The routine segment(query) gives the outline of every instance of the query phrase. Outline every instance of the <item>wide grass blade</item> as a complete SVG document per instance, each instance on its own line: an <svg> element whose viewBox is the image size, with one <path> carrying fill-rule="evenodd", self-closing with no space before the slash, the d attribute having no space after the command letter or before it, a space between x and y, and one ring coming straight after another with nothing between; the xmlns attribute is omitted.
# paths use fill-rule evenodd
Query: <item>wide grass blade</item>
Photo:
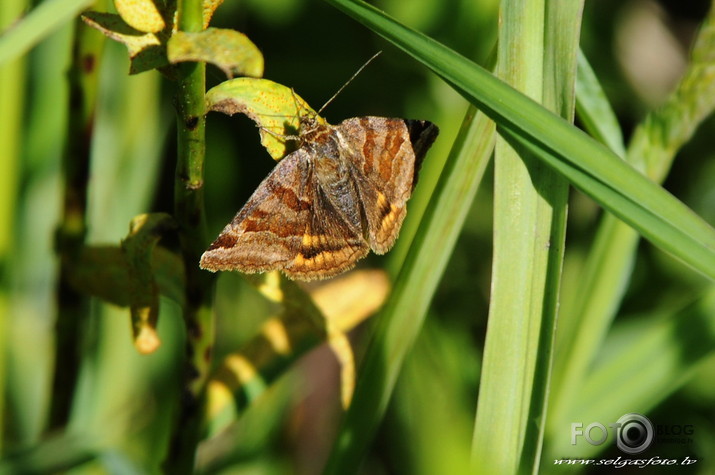
<svg viewBox="0 0 715 475"><path fill-rule="evenodd" d="M3 159L0 163L0 394L6 395L6 359L10 354L7 348L9 344L9 323L11 291L11 271L15 242L15 226L21 158L21 127L24 119L26 62L24 58L19 58L0 66L0 122L3 126L0 130L0 143L2 147ZM25 6L25 2L19 1L0 4L0 29L3 29L17 17ZM0 397L0 433L9 433L5 429L6 397ZM4 441L0 438L0 451Z"/></svg>
<svg viewBox="0 0 715 475"><path fill-rule="evenodd" d="M548 203L542 203L535 186L547 177L535 168L531 176L526 164L530 160L521 148L512 148L504 139L498 139L495 151L494 192L494 250L492 270L492 290L472 449L472 459L475 469L487 473L515 473L519 466L530 408L533 379L542 319L542 310L547 267L551 220ZM544 3L510 0L501 3L497 74L516 88L538 101L542 101L544 72Z"/></svg>
<svg viewBox="0 0 715 475"><path fill-rule="evenodd" d="M486 473L532 472L539 462L545 417L564 244L567 191L567 183L552 170L537 163L522 148L520 155L503 142L498 142L495 158L494 264L491 302L473 445L473 460L475 468ZM500 30L499 74L516 87L572 120L575 76L575 60L580 29L580 2L522 2L515 0L502 2Z"/></svg>

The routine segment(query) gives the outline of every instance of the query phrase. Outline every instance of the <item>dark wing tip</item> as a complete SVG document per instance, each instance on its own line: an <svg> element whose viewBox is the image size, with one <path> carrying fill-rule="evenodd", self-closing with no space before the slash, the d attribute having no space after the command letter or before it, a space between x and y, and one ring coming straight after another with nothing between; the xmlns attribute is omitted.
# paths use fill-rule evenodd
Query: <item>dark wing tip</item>
<svg viewBox="0 0 715 475"><path fill-rule="evenodd" d="M228 249L233 247L236 245L238 238L236 234L230 234L226 232L222 232L217 238L208 248L207 251L212 251L212 250L221 248Z"/></svg>
<svg viewBox="0 0 715 475"><path fill-rule="evenodd" d="M225 250L233 248L237 242L237 235L223 231L217 238L206 250L202 255L200 259L200 268L214 272L221 270L225 270L226 266L226 262L223 262L221 250Z"/></svg>
<svg viewBox="0 0 715 475"><path fill-rule="evenodd" d="M412 188L414 189L418 179L418 174L423 160L428 150L434 142L439 132L438 127L431 122L423 120L413 120L407 119L404 121L409 133L412 146L415 156L415 167Z"/></svg>

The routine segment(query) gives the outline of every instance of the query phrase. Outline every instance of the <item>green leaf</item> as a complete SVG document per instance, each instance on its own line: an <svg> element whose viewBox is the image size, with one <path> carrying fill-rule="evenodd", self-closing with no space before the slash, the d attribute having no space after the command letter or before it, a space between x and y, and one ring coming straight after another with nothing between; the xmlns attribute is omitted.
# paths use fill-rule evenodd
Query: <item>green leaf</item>
<svg viewBox="0 0 715 475"><path fill-rule="evenodd" d="M546 397L548 393L564 247L568 183L548 167L541 166L524 148L512 149L502 140L497 142L495 157L494 212L494 246L491 296L472 452L475 469L485 473L531 473L538 466L546 414ZM581 3L576 1L562 2L541 2L530 0L504 0L501 5L499 40L498 73L515 86L572 120L576 62L580 32Z"/></svg>
<svg viewBox="0 0 715 475"><path fill-rule="evenodd" d="M308 115L314 117L321 123L327 123L307 103L290 88L266 79L244 78L239 78L226 81L211 89L206 94L207 110L219 111L229 115L240 113L247 115L259 127L262 144L274 159L279 160L295 148L301 117Z"/></svg>
<svg viewBox="0 0 715 475"><path fill-rule="evenodd" d="M167 54L170 62L175 63L186 61L202 61L216 65L230 78L237 76L261 77L263 75L264 59L258 47L245 35L234 30L209 28L201 32L191 33L177 31L170 39L167 46Z"/></svg>
<svg viewBox="0 0 715 475"><path fill-rule="evenodd" d="M497 79L477 65L434 40L397 23L382 12L361 1L339 0L326 0L387 39L427 66L497 123L500 132L514 147L521 147L552 168L664 250L711 278L715 278L715 231L678 200L627 164L616 155L572 125ZM404 335L405 326L399 326L406 342L384 336L387 331L379 328L375 337L379 351L368 351L360 376L366 381L364 387L359 378L354 405L360 407L349 412L328 469L334 473L355 465L360 458L357 454L366 443L364 439L370 437L374 417L379 418L400 363L399 358L411 339ZM435 247L421 254L422 259L430 259ZM372 385L380 396L370 394L367 385ZM400 331L388 323L383 324L396 334ZM421 316L412 306L412 318ZM426 227L420 231L439 233ZM385 314L392 315L389 302ZM379 413L367 418L370 411ZM396 294L402 283L398 280Z"/></svg>
<svg viewBox="0 0 715 475"><path fill-rule="evenodd" d="M155 247L162 235L175 229L176 225L172 217L166 214L158 214L141 215L132 220L129 236L122 241L121 248L111 247L86 247L81 250L79 260L73 268L68 280L77 290L93 295L120 306L129 306L131 310L132 326L136 349L143 354L147 354L156 350L160 343L156 331L159 309L159 294L164 293L182 304L184 282L183 269L178 257L161 248Z"/></svg>
<svg viewBox="0 0 715 475"><path fill-rule="evenodd" d="M10 452L5 454L0 462L0 473L6 474L15 473L60 473L94 460L100 455L100 450L97 446L96 441L88 440L86 435L64 431L49 436L29 447L24 448L14 453Z"/></svg>
<svg viewBox="0 0 715 475"><path fill-rule="evenodd" d="M99 298L115 305L126 307L130 306L132 301L129 280L129 272L126 259L121 249L116 246L90 246L83 248L69 278L71 285L78 290ZM155 247L152 259L152 265L160 293L183 305L184 301L183 290L185 283L183 267L180 259L173 253L162 247Z"/></svg>
<svg viewBox="0 0 715 475"><path fill-rule="evenodd" d="M571 407L579 402L579 391L614 319L631 274L639 237L635 231L611 215L606 213L597 231L593 246L583 269L579 274L578 297L571 305L563 305L559 349L562 356L555 366L552 405L559 408L559 417L550 419L548 431L551 439L560 437ZM627 161L644 170L658 183L664 179L680 147L689 139L700 124L715 109L715 66L711 57L715 44L715 11L711 11L696 39L688 68L677 87L665 104L647 115L645 119L636 129L626 152L621 152ZM580 84L591 83L589 87L583 87L579 92L580 114L590 132L597 137L601 137L615 150L622 149L620 132L615 129L613 114L586 60L582 57L579 64ZM649 386L643 386L643 391L652 392Z"/></svg>
<svg viewBox="0 0 715 475"><path fill-rule="evenodd" d="M202 0L203 14L203 28L207 29L210 22L216 9L222 4L224 0Z"/></svg>
<svg viewBox="0 0 715 475"><path fill-rule="evenodd" d="M489 314L472 447L472 458L476 469L485 473L517 473L530 412L530 403L542 316L544 291L551 237L550 227L552 218L546 202L542 204L537 187L547 176L536 168L531 174L526 164L533 161L521 147L513 148L500 136L496 144L494 162L494 234L500 237L494 240L492 272L492 292L490 298ZM496 74L538 100L542 100L544 79L544 1L509 0L501 3ZM551 187L541 193L551 195L555 190Z"/></svg>

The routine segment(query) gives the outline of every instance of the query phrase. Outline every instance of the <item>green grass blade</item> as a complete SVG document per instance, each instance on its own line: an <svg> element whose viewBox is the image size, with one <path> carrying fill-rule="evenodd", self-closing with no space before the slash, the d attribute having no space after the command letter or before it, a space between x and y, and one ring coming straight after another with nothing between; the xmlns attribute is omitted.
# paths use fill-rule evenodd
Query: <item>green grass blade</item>
<svg viewBox="0 0 715 475"><path fill-rule="evenodd" d="M60 206L47 206L56 201L60 195L59 184L59 165L66 134L67 74L73 25L66 25L35 49L27 62L27 76L34 79L25 83L25 102L23 128L20 136L21 170L21 186L15 203L16 215L13 225L14 243L10 277L12 288L6 332L8 354L13 356L7 359L7 387L6 400L8 413L13 415L13 422L9 438L19 444L28 445L38 440L45 421L48 400L45 386L48 382L54 339L50 333L55 313L55 297L56 255L53 248L53 238Z"/></svg>
<svg viewBox="0 0 715 475"><path fill-rule="evenodd" d="M631 273L639 235L631 228L610 214L606 214L598 228L592 247L583 269L579 274L579 282L572 305L568 305L568 300L562 308L559 332L559 357L555 363L551 399L551 406L558 408L548 421L547 440L561 435L565 416L575 394L581 386L585 371L601 345L624 293ZM587 131L621 157L627 156L621 130L614 112L594 72L585 56L581 53L578 58L578 68L576 109L580 119Z"/></svg>
<svg viewBox="0 0 715 475"><path fill-rule="evenodd" d="M533 185L526 163L529 159L520 148L514 150L501 138L495 147L494 196L494 249L492 271L492 290L472 449L472 460L477 470L483 473L515 473L519 467L529 412L541 319L548 258L548 243L551 222L546 203L542 206L535 184L545 178L535 169ZM501 3L497 74L516 88L538 101L542 101L544 66L544 3L509 0ZM541 218L545 218L545 230Z"/></svg>
<svg viewBox="0 0 715 475"><path fill-rule="evenodd" d="M529 419L525 433L524 444L519 470L537 472L541 456L547 417L548 397L550 389L558 311L560 307L560 297L565 244L567 208L569 189L568 184L550 170L545 176L543 183L550 185L539 190L547 199L553 210L544 295L542 323L539 337ZM575 113L575 95L577 63L583 8L583 1L546 1L545 33L544 104L572 123Z"/></svg>
<svg viewBox="0 0 715 475"><path fill-rule="evenodd" d="M574 292L575 296L571 305L565 304L561 313L559 335L558 357L555 363L551 399L551 406L557 409L549 420L547 430L547 439L560 436L563 419L575 396L582 386L582 380L595 355L600 348L626 290L633 266L638 242L638 234L631 228L608 213L604 217L597 230L593 245L583 268L579 273L579 282Z"/></svg>
<svg viewBox="0 0 715 475"><path fill-rule="evenodd" d="M595 138L607 146L620 157L625 156L625 147L622 132L616 116L594 72L585 56L581 52L578 56L578 65L576 105L577 113L586 130Z"/></svg>
<svg viewBox="0 0 715 475"><path fill-rule="evenodd" d="M498 143L495 164L495 237L492 295L473 446L473 460L480 472L495 473L531 472L538 466L545 416L563 251L567 184L549 168L536 166L531 157L522 154L522 158L506 146ZM500 34L500 75L568 118L573 118L573 90L575 79L575 59L578 43L580 6L579 2L547 3L511 1L502 3Z"/></svg>
<svg viewBox="0 0 715 475"><path fill-rule="evenodd" d="M715 279L715 230L674 197L622 161L613 153L578 129L497 79L479 66L432 39L400 25L376 9L362 2L343 0L326 0L357 19L429 67L496 122L513 142L529 143L528 147L539 157L600 204L626 222L657 246L709 277Z"/></svg>
<svg viewBox="0 0 715 475"><path fill-rule="evenodd" d="M25 53L36 44L56 30L65 23L69 23L78 13L92 4L95 0L49 0L39 4L33 11L15 25L4 31L0 37L0 64L18 57Z"/></svg>
<svg viewBox="0 0 715 475"><path fill-rule="evenodd" d="M420 329L433 294L441 277L486 167L494 142L493 123L481 114L474 116L475 111L470 109L453 147L437 186L385 308L380 316L370 346L362 364L352 403L344 419L336 445L333 449L326 472L335 474L350 473L354 471L384 414L398 374L406 354L412 346Z"/></svg>
<svg viewBox="0 0 715 475"><path fill-rule="evenodd" d="M65 432L47 438L33 447L24 449L13 453L7 454L0 461L0 473L6 474L33 473L61 473L97 458L99 450L86 440L83 436L79 436Z"/></svg>
<svg viewBox="0 0 715 475"><path fill-rule="evenodd" d="M25 83L26 65L23 57L0 66L0 110L0 123L4 124L0 131L3 159L0 166L0 394L6 395L6 358L9 354L8 346L11 289L11 262L13 258L15 225L19 185L19 174L21 159L21 124L23 123L25 103ZM0 6L0 29L4 29L25 8L25 2L17 1L15 2L3 2ZM6 398L0 396L0 433L5 434L9 433L5 428ZM0 453L3 448L4 436L0 441Z"/></svg>
<svg viewBox="0 0 715 475"><path fill-rule="evenodd" d="M710 243L711 230L706 228L700 229L697 234L676 226L677 222L693 224L699 227L706 224L684 205L648 180L641 183L649 185L634 189L648 201L663 204L660 213L653 209L644 208L643 201L634 201L635 197L630 199L621 193L627 184L621 182L621 189L615 189L583 169L569 167L560 157L526 139L518 132L508 128L501 128L500 133L512 143L523 146L539 157L565 176L577 187L594 197L598 197L599 203L636 229L645 237L673 255L681 258L693 267L711 278L715 278L715 243ZM642 195L642 189L650 190L654 194L650 196ZM643 176L636 173L634 175L646 180ZM655 193L663 194L656 198Z"/></svg>
<svg viewBox="0 0 715 475"><path fill-rule="evenodd" d="M85 350L82 369L70 425L76 433L87 434L90 439L123 453L132 453L135 461L145 467L157 467L166 450L134 451L133 447L166 447L169 423L175 415L176 397L173 388L178 386L178 373L183 351L184 331L180 324L180 307L165 297L160 303L159 332L162 344L158 351L151 355L139 355L131 342L129 309L94 300L92 307L90 336L96 344ZM88 242L92 244L118 243L127 233L132 217L151 209L152 200L157 191L165 141L171 125L171 110L161 105L161 77L157 74L127 75L126 49L108 42L102 54L98 102L92 145L92 178L89 189L88 223L89 227ZM145 412L147 401L162 401L149 412Z"/></svg>

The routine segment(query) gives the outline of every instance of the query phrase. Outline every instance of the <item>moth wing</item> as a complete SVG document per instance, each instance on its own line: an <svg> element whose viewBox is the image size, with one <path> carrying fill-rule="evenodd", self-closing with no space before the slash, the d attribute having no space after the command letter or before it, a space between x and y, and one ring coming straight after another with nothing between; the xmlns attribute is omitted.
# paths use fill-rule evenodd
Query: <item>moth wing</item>
<svg viewBox="0 0 715 475"><path fill-rule="evenodd" d="M377 117L348 118L336 127L344 146L343 153L357 171L354 175L368 227L369 244L375 253L382 254L388 251L393 245L397 237L406 213L406 204L417 181L417 175L424 156L438 134L438 128L431 122Z"/></svg>
<svg viewBox="0 0 715 475"><path fill-rule="evenodd" d="M240 211L202 255L200 264L202 268L212 271L231 270L252 273L281 270L289 277L304 280L323 278L335 275L349 268L368 251L367 243L348 226L334 210L329 209L313 174L309 154L302 148L282 159L270 174L259 186Z"/></svg>
<svg viewBox="0 0 715 475"><path fill-rule="evenodd" d="M309 222L305 222L299 249L294 258L282 269L289 278L304 280L320 279L335 276L352 268L358 260L364 257L369 251L369 246L362 235L361 230L353 228L339 211L331 202L321 188L319 183L316 183L313 207Z"/></svg>

